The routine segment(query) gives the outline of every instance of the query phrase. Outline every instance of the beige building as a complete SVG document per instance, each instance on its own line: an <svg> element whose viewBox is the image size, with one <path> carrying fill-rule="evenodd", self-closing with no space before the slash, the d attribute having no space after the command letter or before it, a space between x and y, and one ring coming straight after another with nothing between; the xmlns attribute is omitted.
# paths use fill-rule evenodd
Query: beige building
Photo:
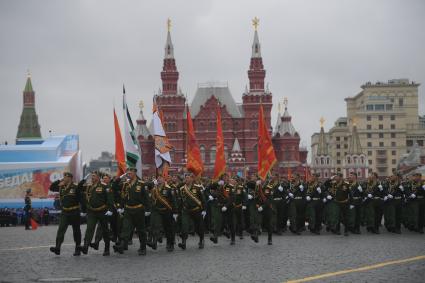
<svg viewBox="0 0 425 283"><path fill-rule="evenodd" d="M418 84L407 79L390 80L386 83L380 82L373 84L369 82L361 86L362 91L355 96L346 98L347 112L347 117L339 118L326 135L329 154L333 160L336 172L343 172L349 145L354 122L357 126L357 130L362 150L366 156L369 170L376 172L381 176L388 176L396 169L400 157L409 152L415 143L423 148L425 137L425 125L418 113ZM320 133L315 133L312 137L312 161L315 160Z"/></svg>

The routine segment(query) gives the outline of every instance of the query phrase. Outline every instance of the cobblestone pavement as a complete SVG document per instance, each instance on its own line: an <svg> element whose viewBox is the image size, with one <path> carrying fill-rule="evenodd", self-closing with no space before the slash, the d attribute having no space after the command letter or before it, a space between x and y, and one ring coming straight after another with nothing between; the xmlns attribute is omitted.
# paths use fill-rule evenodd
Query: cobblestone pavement
<svg viewBox="0 0 425 283"><path fill-rule="evenodd" d="M146 257L137 256L137 240L125 255L111 253L110 257L102 257L103 243L99 251L89 250L88 256L73 257L72 231L69 227L60 257L50 253L48 246L54 244L57 226L49 226L26 232L23 227L0 228L0 282L58 282L81 278L88 282L265 282L282 282L390 261L425 255L425 236L404 231L403 235L395 235L384 232L379 235L361 234L363 235L337 236L324 233L320 236L312 235L306 232L301 236L295 236L287 233L282 236L273 236L273 246L266 245L267 237L262 235L257 245L247 236L242 240L237 239L235 246L229 246L229 239L221 238L216 246L207 239L204 251L197 249L197 237L190 237L187 250L183 251L178 248L172 253L166 253L164 243L155 252L149 249ZM405 263L390 265L380 268L330 277L313 282L425 282L425 259Z"/></svg>

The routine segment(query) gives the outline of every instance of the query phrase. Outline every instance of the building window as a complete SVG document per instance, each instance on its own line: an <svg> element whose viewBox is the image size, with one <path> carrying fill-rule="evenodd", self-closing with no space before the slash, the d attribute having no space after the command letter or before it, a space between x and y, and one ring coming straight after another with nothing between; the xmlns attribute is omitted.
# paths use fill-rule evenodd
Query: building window
<svg viewBox="0 0 425 283"><path fill-rule="evenodd" d="M368 161L369 165L372 165L372 160L370 158Z"/></svg>
<svg viewBox="0 0 425 283"><path fill-rule="evenodd" d="M382 147L384 147L384 142L379 142L379 146Z"/></svg>
<svg viewBox="0 0 425 283"><path fill-rule="evenodd" d="M372 151L368 151L368 156L371 156L372 155Z"/></svg>
<svg viewBox="0 0 425 283"><path fill-rule="evenodd" d="M379 115L378 117L379 121L383 121L383 115Z"/></svg>
<svg viewBox="0 0 425 283"><path fill-rule="evenodd" d="M201 145L200 148L201 157L204 163L205 163L205 152L206 154L205 146L203 145Z"/></svg>
<svg viewBox="0 0 425 283"><path fill-rule="evenodd" d="M216 146L212 146L210 149L210 163L215 163L216 153Z"/></svg>
<svg viewBox="0 0 425 283"><path fill-rule="evenodd" d="M337 157L340 157L340 152L338 152L336 153Z"/></svg>
<svg viewBox="0 0 425 283"><path fill-rule="evenodd" d="M347 149L348 147L348 145L346 144L344 144L344 149Z"/></svg>
<svg viewBox="0 0 425 283"><path fill-rule="evenodd" d="M408 147L413 146L413 140L406 140L406 146L410 146Z"/></svg>
<svg viewBox="0 0 425 283"><path fill-rule="evenodd" d="M371 133L367 133L367 138L372 138L372 134Z"/></svg>
<svg viewBox="0 0 425 283"><path fill-rule="evenodd" d="M344 141L347 141L349 139L346 137L344 137Z"/></svg>
<svg viewBox="0 0 425 283"><path fill-rule="evenodd" d="M367 147L372 147L372 142L368 142L367 145Z"/></svg>
<svg viewBox="0 0 425 283"><path fill-rule="evenodd" d="M224 149L225 159L227 162L228 158L228 148L225 144Z"/></svg>
<svg viewBox="0 0 425 283"><path fill-rule="evenodd" d="M347 157L347 163L350 164L351 162L351 158L349 157Z"/></svg>
<svg viewBox="0 0 425 283"><path fill-rule="evenodd" d="M338 149L340 149L340 144L337 144L336 147Z"/></svg>
<svg viewBox="0 0 425 283"><path fill-rule="evenodd" d="M393 109L393 105L391 104L387 104L386 107L387 112L388 111L392 111Z"/></svg>
<svg viewBox="0 0 425 283"><path fill-rule="evenodd" d="M384 138L384 134L383 133L379 133L379 138Z"/></svg>
<svg viewBox="0 0 425 283"><path fill-rule="evenodd" d="M399 106L402 107L404 106L404 102L403 98L399 98Z"/></svg>
<svg viewBox="0 0 425 283"><path fill-rule="evenodd" d="M382 130L383 128L383 124L379 124L379 129Z"/></svg>
<svg viewBox="0 0 425 283"><path fill-rule="evenodd" d="M395 124L391 124L390 128L391 126L391 129L395 129Z"/></svg>
<svg viewBox="0 0 425 283"><path fill-rule="evenodd" d="M366 118L367 121L371 121L371 116L369 115L367 115Z"/></svg>
<svg viewBox="0 0 425 283"><path fill-rule="evenodd" d="M395 119L395 115L391 115L390 118L390 120L394 121Z"/></svg>
<svg viewBox="0 0 425 283"><path fill-rule="evenodd" d="M376 104L375 107L375 111L383 111L385 108L384 104Z"/></svg>
<svg viewBox="0 0 425 283"><path fill-rule="evenodd" d="M369 104L367 105L366 106L366 111L373 111L374 110L374 106Z"/></svg>
<svg viewBox="0 0 425 283"><path fill-rule="evenodd" d="M340 137L336 137L336 141L340 141Z"/></svg>
<svg viewBox="0 0 425 283"><path fill-rule="evenodd" d="M391 152L392 156L395 156L396 155L396 151L394 150Z"/></svg>
<svg viewBox="0 0 425 283"><path fill-rule="evenodd" d="M392 159L392 164L396 164L396 160L394 159Z"/></svg>
<svg viewBox="0 0 425 283"><path fill-rule="evenodd" d="M337 163L338 165L341 164L341 160L337 160Z"/></svg>
<svg viewBox="0 0 425 283"><path fill-rule="evenodd" d="M391 138L396 138L396 133L391 133Z"/></svg>
<svg viewBox="0 0 425 283"><path fill-rule="evenodd" d="M256 144L253 149L253 152L254 162L257 162L258 160L258 147ZM285 154L287 151L286 149Z"/></svg>
<svg viewBox="0 0 425 283"><path fill-rule="evenodd" d="M417 140L417 142L419 146L423 146L424 144L424 140Z"/></svg>
<svg viewBox="0 0 425 283"><path fill-rule="evenodd" d="M371 125L367 125L367 130L371 130L372 128L372 126Z"/></svg>
<svg viewBox="0 0 425 283"><path fill-rule="evenodd" d="M391 142L391 146L394 147L396 147L396 142Z"/></svg>

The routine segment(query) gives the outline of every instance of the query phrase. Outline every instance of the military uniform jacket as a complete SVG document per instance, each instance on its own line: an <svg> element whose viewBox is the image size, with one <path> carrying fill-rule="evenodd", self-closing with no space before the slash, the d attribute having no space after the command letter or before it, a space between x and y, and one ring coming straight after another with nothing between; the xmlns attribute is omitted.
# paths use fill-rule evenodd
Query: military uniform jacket
<svg viewBox="0 0 425 283"><path fill-rule="evenodd" d="M232 203L232 207L235 209L240 209L243 207L241 206L246 206L247 198L243 188L243 185L239 185L239 184L232 188L232 194L231 192L232 200L231 198Z"/></svg>
<svg viewBox="0 0 425 283"><path fill-rule="evenodd" d="M205 197L201 191L201 186L196 184L189 186L185 184L185 185L180 188L180 192L182 205L182 209L193 212L197 211L201 211L205 209L206 207Z"/></svg>
<svg viewBox="0 0 425 283"><path fill-rule="evenodd" d="M148 184L140 180L135 180L134 182L128 181L124 183L122 188L121 195L121 207L124 207L126 210L131 211L137 209L143 209L147 212L151 212L151 203L149 195L149 189Z"/></svg>
<svg viewBox="0 0 425 283"><path fill-rule="evenodd" d="M299 200L304 198L305 197L306 189L303 183L299 181L297 181L290 184L290 186L289 192L290 192L294 195L294 199Z"/></svg>
<svg viewBox="0 0 425 283"><path fill-rule="evenodd" d="M395 181L389 181L387 185L387 190L386 190L388 195L392 195L394 197L388 201L390 201L390 202L394 200L395 201L404 199L404 187L401 182Z"/></svg>
<svg viewBox="0 0 425 283"><path fill-rule="evenodd" d="M332 196L333 200L338 203L348 203L350 194L349 193L349 185L347 182L343 181L337 182L332 180L330 189L328 190L328 194Z"/></svg>
<svg viewBox="0 0 425 283"><path fill-rule="evenodd" d="M308 196L310 197L312 201L316 201L321 200L322 194L322 185L320 182L316 181L312 181L307 184L306 197ZM320 188L320 193L316 190L319 188Z"/></svg>
<svg viewBox="0 0 425 283"><path fill-rule="evenodd" d="M59 180L52 183L50 187L50 191L55 192L59 192L59 196L60 204L62 211L62 213L67 214L75 214L80 212L80 207L82 203L82 197L81 190L76 184L72 183L65 185L61 185Z"/></svg>
<svg viewBox="0 0 425 283"><path fill-rule="evenodd" d="M86 186L85 197L85 207L83 207L83 211L87 210L89 212L104 212L108 210L113 210L113 197L110 188L106 185L100 182L95 184L91 184Z"/></svg>
<svg viewBox="0 0 425 283"><path fill-rule="evenodd" d="M178 212L176 200L175 193L172 187L166 184L165 184L161 186L154 187L151 192L152 206L152 208L158 211L163 213L168 212L176 213Z"/></svg>
<svg viewBox="0 0 425 283"><path fill-rule="evenodd" d="M409 199L409 196L410 198L411 194L415 194L416 196L416 198L412 200L419 199L424 199L425 195L425 191L423 187L423 183L421 182L411 181L410 183L409 181L406 191L406 198Z"/></svg>
<svg viewBox="0 0 425 283"><path fill-rule="evenodd" d="M379 182L377 181L373 181L375 182L369 182L367 183L366 196L366 198L368 194L371 194L374 199L382 199L384 198L386 194L384 186ZM379 187L382 186L382 188Z"/></svg>
<svg viewBox="0 0 425 283"><path fill-rule="evenodd" d="M276 201L284 201L286 197L287 192L286 194L287 189L286 185L282 183L276 182L273 186L273 200ZM283 190L281 191L280 192L279 187L282 187Z"/></svg>
<svg viewBox="0 0 425 283"><path fill-rule="evenodd" d="M24 211L28 212L29 211L33 208L32 207L31 198L29 196L25 196L24 203L25 201Z"/></svg>
<svg viewBox="0 0 425 283"><path fill-rule="evenodd" d="M360 205L362 202L364 195L363 187L362 187L360 183L356 181L357 182L351 182L349 185L349 192L352 206L353 205ZM359 187L360 185L362 192L360 192Z"/></svg>

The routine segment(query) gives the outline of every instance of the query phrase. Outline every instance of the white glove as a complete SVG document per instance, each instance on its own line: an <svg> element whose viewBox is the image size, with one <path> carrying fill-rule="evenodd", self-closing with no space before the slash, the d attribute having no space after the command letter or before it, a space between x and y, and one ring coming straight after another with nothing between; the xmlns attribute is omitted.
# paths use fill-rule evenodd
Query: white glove
<svg viewBox="0 0 425 283"><path fill-rule="evenodd" d="M158 183L157 179L153 179L154 186L155 185L159 184Z"/></svg>
<svg viewBox="0 0 425 283"><path fill-rule="evenodd" d="M322 201L324 202L322 203L324 203L328 202L327 201L326 197L325 199L324 197Z"/></svg>
<svg viewBox="0 0 425 283"><path fill-rule="evenodd" d="M413 192L410 196L410 198L414 199L415 197L416 199L416 196Z"/></svg>
<svg viewBox="0 0 425 283"><path fill-rule="evenodd" d="M388 199L388 197L386 195L384 198L384 201L387 201Z"/></svg>
<svg viewBox="0 0 425 283"><path fill-rule="evenodd" d="M224 185L224 181L223 180L219 180L221 181L218 181L218 185L223 186Z"/></svg>
<svg viewBox="0 0 425 283"><path fill-rule="evenodd" d="M388 197L387 195L388 199L393 199L393 195L389 194L388 193Z"/></svg>
<svg viewBox="0 0 425 283"><path fill-rule="evenodd" d="M204 219L206 215L206 211L202 211L201 214Z"/></svg>
<svg viewBox="0 0 425 283"><path fill-rule="evenodd" d="M399 189L403 192L404 192L404 188L401 184L399 187Z"/></svg>
<svg viewBox="0 0 425 283"><path fill-rule="evenodd" d="M327 198L328 200L332 200L332 196L330 195L328 195Z"/></svg>
<svg viewBox="0 0 425 283"><path fill-rule="evenodd" d="M306 196L306 200L309 201L311 200L311 197L310 196Z"/></svg>
<svg viewBox="0 0 425 283"><path fill-rule="evenodd" d="M283 191L283 187L281 186L279 186L278 189L281 193Z"/></svg>
<svg viewBox="0 0 425 283"><path fill-rule="evenodd" d="M249 200L253 199L253 196L250 194L248 194L248 198Z"/></svg>
<svg viewBox="0 0 425 283"><path fill-rule="evenodd" d="M318 186L316 190L320 195L321 191L321 188L319 187Z"/></svg>
<svg viewBox="0 0 425 283"><path fill-rule="evenodd" d="M63 211L61 210L57 210L57 213L61 213Z"/></svg>
<svg viewBox="0 0 425 283"><path fill-rule="evenodd" d="M80 214L81 217L85 217L87 214L82 212Z"/></svg>
<svg viewBox="0 0 425 283"><path fill-rule="evenodd" d="M210 195L208 196L210 197L208 197L210 201L214 200L214 197Z"/></svg>
<svg viewBox="0 0 425 283"><path fill-rule="evenodd" d="M246 210L246 206L242 206L242 210Z"/></svg>
<svg viewBox="0 0 425 283"><path fill-rule="evenodd" d="M177 221L178 214L173 214L174 221Z"/></svg>
<svg viewBox="0 0 425 283"><path fill-rule="evenodd" d="M422 189L425 190L425 185L424 186L423 184Z"/></svg>
<svg viewBox="0 0 425 283"><path fill-rule="evenodd" d="M261 185L261 180L257 180L256 183L256 185Z"/></svg>
<svg viewBox="0 0 425 283"><path fill-rule="evenodd" d="M105 214L105 216L111 216L114 214L112 212L108 210Z"/></svg>
<svg viewBox="0 0 425 283"><path fill-rule="evenodd" d="M381 192L383 189L383 187L380 183L378 187Z"/></svg>
<svg viewBox="0 0 425 283"><path fill-rule="evenodd" d="M147 212L149 211L145 212L145 216L147 217L150 216L151 212Z"/></svg>
<svg viewBox="0 0 425 283"><path fill-rule="evenodd" d="M362 187L359 185L357 188L360 193L364 192L363 191Z"/></svg>
<svg viewBox="0 0 425 283"><path fill-rule="evenodd" d="M227 211L227 207L225 206L223 206L221 210L222 212L226 212Z"/></svg>
<svg viewBox="0 0 425 283"><path fill-rule="evenodd" d="M291 193L290 193L287 195L291 198L293 198L295 196Z"/></svg>
<svg viewBox="0 0 425 283"><path fill-rule="evenodd" d="M367 196L368 198L372 198L372 194L368 194Z"/></svg>
<svg viewBox="0 0 425 283"><path fill-rule="evenodd" d="M355 206L354 205L350 205L349 207L350 209L354 209Z"/></svg>
<svg viewBox="0 0 425 283"><path fill-rule="evenodd" d="M304 186L302 185L299 186L301 192L303 192L304 188Z"/></svg>
<svg viewBox="0 0 425 283"><path fill-rule="evenodd" d="M261 212L263 211L263 207L261 205L259 208L258 206L258 211Z"/></svg>
<svg viewBox="0 0 425 283"><path fill-rule="evenodd" d="M123 214L124 210L125 209L119 208L118 207L117 211L119 214Z"/></svg>

